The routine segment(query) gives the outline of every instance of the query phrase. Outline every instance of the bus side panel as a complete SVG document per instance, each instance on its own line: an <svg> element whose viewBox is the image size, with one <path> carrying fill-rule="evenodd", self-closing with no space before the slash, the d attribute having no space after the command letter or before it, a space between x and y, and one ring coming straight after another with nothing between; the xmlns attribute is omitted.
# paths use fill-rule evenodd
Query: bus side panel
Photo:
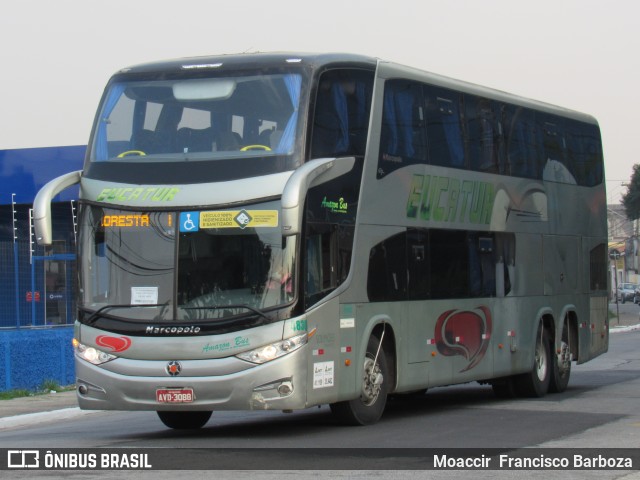
<svg viewBox="0 0 640 480"><path fill-rule="evenodd" d="M356 313L353 305L339 306L339 297L335 297L309 310L307 317L307 327L311 337L309 341L308 356L308 374L307 391L308 405L326 404L346 399L351 399L358 395L354 392L361 386L356 384L357 360L362 354L359 350L359 343L356 337Z"/></svg>
<svg viewBox="0 0 640 480"><path fill-rule="evenodd" d="M609 280L609 265L607 239L604 235L600 237L583 237L582 249L583 263L583 292L585 292L577 317L578 341L578 352L577 363L583 363L607 351L609 336L608 302Z"/></svg>
<svg viewBox="0 0 640 480"><path fill-rule="evenodd" d="M545 279L544 284L544 295L576 294L579 290L579 279L581 276L581 267L580 256L581 252L580 243L580 238L575 236L544 235L544 263L545 267L544 272Z"/></svg>
<svg viewBox="0 0 640 480"><path fill-rule="evenodd" d="M589 303L590 311L589 322L585 325L581 323L580 342L580 355L577 363L583 363L607 351L609 338L608 305L608 300L606 296L592 296Z"/></svg>

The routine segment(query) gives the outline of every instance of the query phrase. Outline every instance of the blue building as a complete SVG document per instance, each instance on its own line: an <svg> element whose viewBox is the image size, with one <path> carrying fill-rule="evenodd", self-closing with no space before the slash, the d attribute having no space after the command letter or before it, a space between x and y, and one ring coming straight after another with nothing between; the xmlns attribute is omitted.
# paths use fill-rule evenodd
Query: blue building
<svg viewBox="0 0 640 480"><path fill-rule="evenodd" d="M35 389L46 380L53 380L62 385L74 383L73 356L71 343L75 308L74 294L76 286L76 253L75 216L78 194L77 187L61 193L54 201L52 208L54 237L53 244L45 249L35 243L30 212L36 192L48 181L62 174L82 168L86 146L67 146L25 149L0 150L0 390L19 388Z"/></svg>

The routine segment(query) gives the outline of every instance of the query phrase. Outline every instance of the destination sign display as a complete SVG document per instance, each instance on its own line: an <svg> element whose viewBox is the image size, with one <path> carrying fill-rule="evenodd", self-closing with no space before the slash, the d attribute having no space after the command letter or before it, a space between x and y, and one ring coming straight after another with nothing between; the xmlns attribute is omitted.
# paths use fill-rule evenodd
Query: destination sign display
<svg viewBox="0 0 640 480"><path fill-rule="evenodd" d="M172 214L166 213L159 214L157 213L125 213L111 214L105 213L100 220L100 226L106 229L109 228L122 228L126 229L131 228L139 228L150 227L153 225L159 225L170 228L173 223L173 218Z"/></svg>

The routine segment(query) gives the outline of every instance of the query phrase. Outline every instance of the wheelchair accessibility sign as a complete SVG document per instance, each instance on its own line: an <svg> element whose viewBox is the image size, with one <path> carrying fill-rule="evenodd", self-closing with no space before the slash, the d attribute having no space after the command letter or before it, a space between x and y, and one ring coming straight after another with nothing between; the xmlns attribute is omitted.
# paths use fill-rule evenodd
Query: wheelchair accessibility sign
<svg viewBox="0 0 640 480"><path fill-rule="evenodd" d="M194 211L190 212L180 212L180 232L197 232L199 229L199 216L200 212Z"/></svg>

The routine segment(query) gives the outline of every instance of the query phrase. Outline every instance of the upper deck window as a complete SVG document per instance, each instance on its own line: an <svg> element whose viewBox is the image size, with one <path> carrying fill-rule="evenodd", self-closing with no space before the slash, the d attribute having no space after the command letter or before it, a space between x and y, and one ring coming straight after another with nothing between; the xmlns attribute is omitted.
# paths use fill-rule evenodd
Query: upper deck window
<svg viewBox="0 0 640 480"><path fill-rule="evenodd" d="M366 147L373 82L373 72L364 70L352 69L335 69L323 73L319 81L312 122L310 158L335 157L352 155L359 156L364 156Z"/></svg>
<svg viewBox="0 0 640 480"><path fill-rule="evenodd" d="M253 169L249 164L260 162L259 174L274 173L295 168L295 161L283 159L296 151L301 114L300 110L302 85L302 75L297 73L252 74L211 78L130 80L112 83L107 91L98 117L90 152L88 170L97 163L113 164L110 170L98 166L94 171L106 172L119 170L117 164L140 164L161 163L169 170L183 169L184 162L216 162L216 169L224 178L199 179L203 181L225 180L252 175ZM233 168L236 173L224 172Z"/></svg>

